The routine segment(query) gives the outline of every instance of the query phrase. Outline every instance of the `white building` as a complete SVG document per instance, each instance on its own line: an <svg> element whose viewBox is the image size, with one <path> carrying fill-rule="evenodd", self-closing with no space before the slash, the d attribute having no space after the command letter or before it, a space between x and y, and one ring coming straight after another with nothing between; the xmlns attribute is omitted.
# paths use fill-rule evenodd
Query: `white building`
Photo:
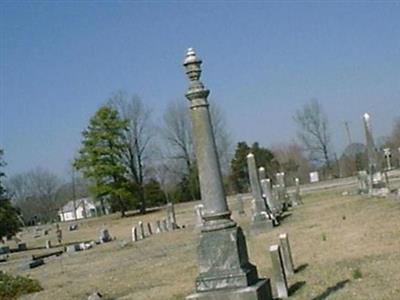
<svg viewBox="0 0 400 300"><path fill-rule="evenodd" d="M86 213L86 217L93 217L97 215L97 211L96 207L93 202L90 198L81 198L83 199L79 199L75 200L75 206L76 204L75 212L74 214L74 201L70 201L59 210L58 214L60 218L61 221L71 221L75 220L75 214L76 212L76 219L80 219L84 218Z"/></svg>

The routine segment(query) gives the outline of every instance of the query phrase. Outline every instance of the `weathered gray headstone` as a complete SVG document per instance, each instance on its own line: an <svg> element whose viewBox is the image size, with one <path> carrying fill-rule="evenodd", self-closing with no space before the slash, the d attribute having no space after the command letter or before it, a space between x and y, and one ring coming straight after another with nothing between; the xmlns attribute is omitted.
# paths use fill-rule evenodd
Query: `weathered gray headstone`
<svg viewBox="0 0 400 300"><path fill-rule="evenodd" d="M95 292L89 296L87 300L101 300L102 296L99 292Z"/></svg>
<svg viewBox="0 0 400 300"><path fill-rule="evenodd" d="M162 232L161 224L160 220L157 220L156 223L156 234L158 234Z"/></svg>
<svg viewBox="0 0 400 300"><path fill-rule="evenodd" d="M138 225L139 231L139 239L144 239L145 237L144 225L142 221L139 221Z"/></svg>
<svg viewBox="0 0 400 300"><path fill-rule="evenodd" d="M245 215L244 204L243 200L243 196L241 194L237 194L236 199L237 199L238 211L239 215Z"/></svg>
<svg viewBox="0 0 400 300"><path fill-rule="evenodd" d="M174 230L178 228L176 220L175 209L174 204L171 202L167 204L167 213L168 227L172 230Z"/></svg>
<svg viewBox="0 0 400 300"><path fill-rule="evenodd" d="M163 219L161 225L162 223L162 230L163 232L167 232L169 231L168 227L168 223L167 219Z"/></svg>
<svg viewBox="0 0 400 300"><path fill-rule="evenodd" d="M277 294L280 299L288 298L288 288L286 276L283 265L279 245L273 245L269 248L272 264L272 268L273 274L272 278L276 288Z"/></svg>
<svg viewBox="0 0 400 300"><path fill-rule="evenodd" d="M285 181L285 176L284 172L281 172L276 174L277 186L277 193L279 201L282 205L284 210L286 210L288 206L287 200L288 200Z"/></svg>
<svg viewBox="0 0 400 300"><path fill-rule="evenodd" d="M27 246L26 243L18 243L17 247L18 251L25 251L27 250Z"/></svg>
<svg viewBox="0 0 400 300"><path fill-rule="evenodd" d="M383 151L384 151L384 155L386 160L386 168L389 172L392 168L391 163L391 149L389 148L384 148Z"/></svg>
<svg viewBox="0 0 400 300"><path fill-rule="evenodd" d="M364 170L360 170L357 175L358 183L358 193L361 194L368 194L369 192L369 184L368 175L366 171Z"/></svg>
<svg viewBox="0 0 400 300"><path fill-rule="evenodd" d="M258 279L257 268L248 261L247 249L244 235L241 229L230 217L230 212L227 205L220 167L210 116L207 98L209 91L205 89L200 80L201 68L201 61L197 58L193 49L189 49L184 64L190 83L186 97L191 102L192 132L196 159L198 164L201 198L204 205L204 211L203 215L204 223L201 229L200 240L198 248L198 256L200 273L196 280L196 292L185 299L220 300L262 300L272 299L269 280Z"/></svg>
<svg viewBox="0 0 400 300"><path fill-rule="evenodd" d="M294 268L293 259L292 257L290 245L287 232L279 235L280 245L280 247L285 273L288 277L289 276L294 274Z"/></svg>
<svg viewBox="0 0 400 300"><path fill-rule="evenodd" d="M100 230L99 239L100 243L104 243L108 242L112 240L108 230L107 228L103 228Z"/></svg>
<svg viewBox="0 0 400 300"><path fill-rule="evenodd" d="M255 234L262 232L263 230L272 228L273 226L272 220L268 214L264 199L263 200L262 193L260 183L258 176L256 166L254 154L250 153L247 156L247 160L248 170L251 188L252 195L255 201L255 211L252 217L251 231Z"/></svg>
<svg viewBox="0 0 400 300"><path fill-rule="evenodd" d="M300 189L300 182L299 178L296 177L294 180L295 180L295 192L297 203L298 204L303 204L303 202L301 198Z"/></svg>
<svg viewBox="0 0 400 300"><path fill-rule="evenodd" d="M151 224L150 222L147 223L148 233L150 235L154 234L153 233L152 229Z"/></svg>
<svg viewBox="0 0 400 300"><path fill-rule="evenodd" d="M0 262L6 262L8 260L9 256L8 254L0 254Z"/></svg>
<svg viewBox="0 0 400 300"><path fill-rule="evenodd" d="M50 249L51 247L51 241L50 240L46 240L45 245L46 249Z"/></svg>
<svg viewBox="0 0 400 300"><path fill-rule="evenodd" d="M0 246L0 254L6 254L10 253L10 247L8 246Z"/></svg>
<svg viewBox="0 0 400 300"><path fill-rule="evenodd" d="M259 177L260 182L261 180L266 179L266 172L264 167L259 167L258 171Z"/></svg>
<svg viewBox="0 0 400 300"><path fill-rule="evenodd" d="M199 204L194 207L195 209L195 215L196 219L195 228L201 228L203 225L203 212L204 206L203 204Z"/></svg>
<svg viewBox="0 0 400 300"><path fill-rule="evenodd" d="M138 241L137 227L135 226L133 226L132 229L132 241L134 242Z"/></svg>
<svg viewBox="0 0 400 300"><path fill-rule="evenodd" d="M271 192L273 201L278 208L279 206L279 211L281 214L284 210L284 203L281 202L279 196L279 185L272 185Z"/></svg>
<svg viewBox="0 0 400 300"><path fill-rule="evenodd" d="M78 244L74 244L72 245L68 245L66 248L66 252L69 253L73 253L81 250L80 245Z"/></svg>
<svg viewBox="0 0 400 300"><path fill-rule="evenodd" d="M39 260L35 260L29 263L29 268L32 269L40 266L44 264L44 260L42 259L37 259Z"/></svg>
<svg viewBox="0 0 400 300"><path fill-rule="evenodd" d="M270 180L268 179L262 179L261 181L261 185L266 202L269 209L272 214L273 214L275 220L279 212L279 208L276 204L272 196L270 185Z"/></svg>

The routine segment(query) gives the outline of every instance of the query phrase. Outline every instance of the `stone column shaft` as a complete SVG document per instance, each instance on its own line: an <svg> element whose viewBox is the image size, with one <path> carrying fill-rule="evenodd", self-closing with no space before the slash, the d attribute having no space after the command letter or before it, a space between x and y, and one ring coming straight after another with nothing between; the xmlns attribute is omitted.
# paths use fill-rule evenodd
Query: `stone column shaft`
<svg viewBox="0 0 400 300"><path fill-rule="evenodd" d="M193 49L189 49L185 58L184 65L189 81L189 87L186 97L190 102L192 125L192 133L195 153L199 174L201 196L204 207L203 219L204 223L200 235L198 249L199 274L196 280L196 292L185 299L214 300L218 299L231 300L247 299L251 300L272 299L268 287L269 281L258 279L257 268L249 262L245 238L241 229L230 217L231 213L228 209L216 147L207 98L209 93L200 80L201 70L201 60L197 58Z"/></svg>

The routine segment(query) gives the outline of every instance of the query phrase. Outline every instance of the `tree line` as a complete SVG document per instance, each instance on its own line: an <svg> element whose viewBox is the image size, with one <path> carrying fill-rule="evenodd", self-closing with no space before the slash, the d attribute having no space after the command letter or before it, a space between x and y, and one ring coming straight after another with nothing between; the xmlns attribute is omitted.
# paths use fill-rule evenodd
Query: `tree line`
<svg viewBox="0 0 400 300"><path fill-rule="evenodd" d="M58 210L68 201L90 195L104 208L106 204L115 212L120 212L123 217L127 211L137 209L144 214L149 207L162 205L168 201L179 202L200 199L200 191L191 131L190 113L185 100L178 100L168 104L160 122L156 123L151 109L137 96L130 96L120 91L110 97L94 114L83 131L81 145L71 164L76 174L71 181L64 182L50 172L40 168L13 176L7 180L6 185L8 197L26 222L47 221L56 219ZM328 119L318 101L312 100L294 113L293 119L298 129L297 135L299 143L295 141L266 148L255 142L249 145L243 141L233 144L223 113L211 100L211 115L220 163L223 172L225 188L228 193L247 192L249 188L246 157L249 152L255 153L256 165L265 167L268 175L273 181L275 172L285 172L288 185L292 183L294 177L299 177L302 182L307 182L310 170L318 170L326 178L338 176L344 172L340 164L347 166L347 175L353 175L358 170L365 169L365 156L363 150L355 151L355 156L345 152L338 158L333 154ZM395 124L392 134L386 140L386 144L400 147L400 118Z"/></svg>

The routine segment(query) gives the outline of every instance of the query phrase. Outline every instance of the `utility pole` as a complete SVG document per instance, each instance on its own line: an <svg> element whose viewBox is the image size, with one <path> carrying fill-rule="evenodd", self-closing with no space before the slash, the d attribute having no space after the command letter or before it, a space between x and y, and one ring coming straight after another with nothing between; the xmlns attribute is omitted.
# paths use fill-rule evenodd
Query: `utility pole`
<svg viewBox="0 0 400 300"><path fill-rule="evenodd" d="M77 218L76 209L77 209L76 204L76 197L75 180L75 170L73 166L72 169L72 173L71 171L72 179L72 194L73 200L72 198L73 203L74 213L74 219L76 222Z"/></svg>
<svg viewBox="0 0 400 300"><path fill-rule="evenodd" d="M352 140L350 131L349 126L349 124L346 120L344 123L348 139L349 146L351 143L352 145Z"/></svg>

